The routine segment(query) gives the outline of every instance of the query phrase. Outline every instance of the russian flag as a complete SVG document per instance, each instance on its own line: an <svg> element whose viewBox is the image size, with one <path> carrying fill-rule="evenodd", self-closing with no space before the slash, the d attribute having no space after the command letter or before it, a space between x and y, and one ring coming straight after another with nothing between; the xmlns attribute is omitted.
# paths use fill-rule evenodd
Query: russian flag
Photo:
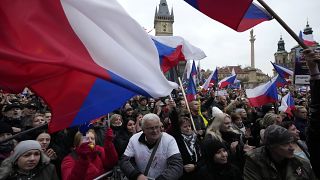
<svg viewBox="0 0 320 180"><path fill-rule="evenodd" d="M252 0L243 0L239 1L227 0L185 0L188 4L192 6L209 17L235 30L235 31L242 32L253 27L254 26L264 21L271 20L272 18L265 10L252 2Z"/></svg>
<svg viewBox="0 0 320 180"><path fill-rule="evenodd" d="M212 72L206 81L203 86L203 90L208 90L208 88L212 87L212 85L217 83L218 81L218 69L216 68L214 72Z"/></svg>
<svg viewBox="0 0 320 180"><path fill-rule="evenodd" d="M233 75L226 77L219 82L218 85L219 89L225 88L226 87L231 84L235 83L236 79L236 76L238 75Z"/></svg>
<svg viewBox="0 0 320 180"><path fill-rule="evenodd" d="M252 89L246 89L246 94L248 99L251 106L255 107L259 107L263 105L268 103L272 103L277 102L278 98L276 83L275 82L277 77L275 77L271 80L264 84Z"/></svg>
<svg viewBox="0 0 320 180"><path fill-rule="evenodd" d="M192 76L191 78L191 74L188 82L187 91L186 97L187 95L187 101L190 102L194 100L196 100L196 96L197 92L196 90L196 86L194 82Z"/></svg>
<svg viewBox="0 0 320 180"><path fill-rule="evenodd" d="M275 70L281 77L285 78L289 78L289 76L293 76L293 71L284 67L281 66L273 63L271 62Z"/></svg>
<svg viewBox="0 0 320 180"><path fill-rule="evenodd" d="M288 94L283 97L281 101L281 106L279 107L279 111L288 113L290 116L294 116L293 115L292 111L295 109L295 105L294 100L289 91Z"/></svg>
<svg viewBox="0 0 320 180"><path fill-rule="evenodd" d="M315 46L317 43L314 41L313 34L309 34L307 35L305 34L301 31L300 30L299 37L302 41L303 41L305 45L310 46Z"/></svg>
<svg viewBox="0 0 320 180"><path fill-rule="evenodd" d="M200 60L206 57L205 53L199 48L194 46L187 41L183 38L179 36L152 36L152 38L157 48L160 60L160 64L162 69L164 73L166 72L173 67L177 66L179 62L179 61L192 60Z"/></svg>
<svg viewBox="0 0 320 180"><path fill-rule="evenodd" d="M157 50L151 38L141 27L138 23L129 16L116 0L75 0L52 0L48 1L38 0L29 1L21 0L1 0L0 5L0 26L2 30L0 34L0 88L14 92L21 92L24 87L28 87L43 98L48 104L52 110L53 116L49 128L51 132L88 122L110 112L119 107L132 96L139 94L147 96L160 97L168 95L177 85L166 80L160 68Z"/></svg>

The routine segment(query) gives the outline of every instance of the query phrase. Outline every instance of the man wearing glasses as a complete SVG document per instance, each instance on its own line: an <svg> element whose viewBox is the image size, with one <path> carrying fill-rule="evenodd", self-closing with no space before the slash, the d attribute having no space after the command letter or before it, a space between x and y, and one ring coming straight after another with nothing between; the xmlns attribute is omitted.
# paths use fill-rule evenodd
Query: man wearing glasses
<svg viewBox="0 0 320 180"><path fill-rule="evenodd" d="M144 116L142 120L142 132L136 134L131 137L128 145L120 161L120 166L125 175L130 179L145 180L150 179L173 180L177 179L182 175L183 171L183 165L181 155L178 148L177 144L174 138L170 135L164 132L160 132L160 118L156 114L150 113ZM154 155L152 159L150 159L151 155L155 149Z"/></svg>

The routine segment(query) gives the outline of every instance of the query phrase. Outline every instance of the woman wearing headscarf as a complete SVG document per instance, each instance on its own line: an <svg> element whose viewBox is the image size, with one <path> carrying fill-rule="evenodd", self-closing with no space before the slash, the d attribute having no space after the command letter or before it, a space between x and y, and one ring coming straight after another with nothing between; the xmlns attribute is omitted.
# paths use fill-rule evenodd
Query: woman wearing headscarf
<svg viewBox="0 0 320 180"><path fill-rule="evenodd" d="M0 169L0 179L3 180L29 179L38 180L44 180L42 179L51 180L59 180L55 170L55 166L50 163L50 159L41 151L41 147L38 141L31 140L27 140L25 141L21 141L14 149L13 154L2 162Z"/></svg>
<svg viewBox="0 0 320 180"><path fill-rule="evenodd" d="M203 142L203 148L202 148L204 163L199 169L196 178L200 178L203 180L242 180L242 176L240 170L235 166L229 162L228 157L228 153L227 148L224 143L216 139L210 138L206 138Z"/></svg>

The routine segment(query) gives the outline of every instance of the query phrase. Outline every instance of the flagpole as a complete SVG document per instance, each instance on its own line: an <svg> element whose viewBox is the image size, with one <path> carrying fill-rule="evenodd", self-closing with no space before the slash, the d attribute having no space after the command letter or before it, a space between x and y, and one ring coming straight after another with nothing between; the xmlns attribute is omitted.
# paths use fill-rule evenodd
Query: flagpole
<svg viewBox="0 0 320 180"><path fill-rule="evenodd" d="M308 45L307 47L296 34L275 12L262 0L257 0L269 13L273 16L286 31L290 34L303 49L307 49L308 47Z"/></svg>
<svg viewBox="0 0 320 180"><path fill-rule="evenodd" d="M181 88L184 100L185 100L187 109L190 115L191 124L192 124L194 131L196 131L196 129L193 118L192 119L192 114L190 110L190 109L186 96L182 83L181 78L180 78L178 70L176 66L174 67L176 74L176 75L178 79L180 88Z"/></svg>
<svg viewBox="0 0 320 180"><path fill-rule="evenodd" d="M178 75L178 79L180 87L181 88L184 99L185 100L187 109L190 115L190 117L194 131L196 131L196 129L193 118L192 119L192 114L190 110L188 102L186 96L184 89L182 85L182 82L180 77Z"/></svg>

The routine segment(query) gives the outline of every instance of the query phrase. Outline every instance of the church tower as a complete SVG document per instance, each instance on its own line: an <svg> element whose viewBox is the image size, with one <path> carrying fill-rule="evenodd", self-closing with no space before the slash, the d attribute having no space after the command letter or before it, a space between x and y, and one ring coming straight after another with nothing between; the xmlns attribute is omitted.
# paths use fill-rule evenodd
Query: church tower
<svg viewBox="0 0 320 180"><path fill-rule="evenodd" d="M277 51L274 55L275 59L275 63L281 66L291 69L293 69L293 62L290 62L288 58L288 53L285 49L285 43L282 37L283 36L280 36L280 40L278 42L278 47Z"/></svg>
<svg viewBox="0 0 320 180"><path fill-rule="evenodd" d="M154 21L155 35L158 36L172 36L173 34L173 28L174 18L173 9L171 9L171 13L169 13L169 9L166 0L160 0L159 9L156 6Z"/></svg>

